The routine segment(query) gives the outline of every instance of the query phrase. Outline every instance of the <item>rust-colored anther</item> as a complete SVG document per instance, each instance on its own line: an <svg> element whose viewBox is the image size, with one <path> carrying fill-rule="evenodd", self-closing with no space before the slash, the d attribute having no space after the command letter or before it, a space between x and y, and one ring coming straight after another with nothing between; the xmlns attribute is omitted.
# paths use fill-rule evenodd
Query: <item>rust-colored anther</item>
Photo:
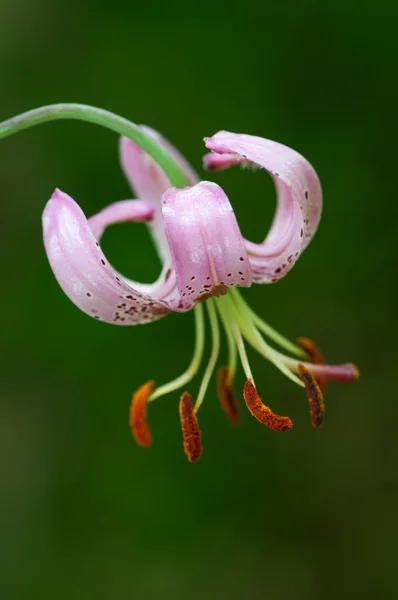
<svg viewBox="0 0 398 600"><path fill-rule="evenodd" d="M188 392L184 392L180 400L179 409L183 435L183 440L184 450L188 458L189 462L194 463L199 459L202 453L201 433L198 425L198 421L193 408L193 404L191 396Z"/></svg>
<svg viewBox="0 0 398 600"><path fill-rule="evenodd" d="M306 352L310 359L314 364L325 364L325 360L321 352L317 346L313 341L308 338L304 337L300 337L296 339L297 344ZM324 394L326 390L326 380L320 378L316 380L321 391Z"/></svg>
<svg viewBox="0 0 398 600"><path fill-rule="evenodd" d="M248 380L245 384L243 393L246 404L250 412L256 419L269 428L273 430L282 432L290 430L293 426L293 424L290 418L286 416L281 416L273 413L271 409L263 403L256 390L256 389L251 380Z"/></svg>
<svg viewBox="0 0 398 600"><path fill-rule="evenodd" d="M133 395L130 407L130 426L133 435L136 441L140 446L149 447L152 442L151 434L146 420L147 412L147 402L153 390L155 382L151 380L141 386Z"/></svg>
<svg viewBox="0 0 398 600"><path fill-rule="evenodd" d="M234 392L230 370L228 367L219 367L217 374L217 389L220 402L223 409L233 424L239 424L240 418L238 402Z"/></svg>
<svg viewBox="0 0 398 600"><path fill-rule="evenodd" d="M305 367L302 364L298 364L298 371L301 378L304 383L309 403L312 424L315 428L319 428L323 423L324 420L325 408L323 395L317 381Z"/></svg>

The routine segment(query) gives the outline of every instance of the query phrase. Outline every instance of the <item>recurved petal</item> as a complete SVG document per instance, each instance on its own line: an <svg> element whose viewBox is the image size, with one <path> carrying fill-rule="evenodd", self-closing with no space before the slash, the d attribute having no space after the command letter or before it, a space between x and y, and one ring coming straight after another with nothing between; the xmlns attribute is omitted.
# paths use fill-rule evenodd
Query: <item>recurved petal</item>
<svg viewBox="0 0 398 600"><path fill-rule="evenodd" d="M169 258L169 250L165 234L161 210L161 198L163 194L170 186L170 181L156 162L143 150L129 138L123 137L120 140L120 158L124 173L137 196L152 204L155 213L150 225L153 236L162 260L167 262ZM162 145L176 160L181 166L185 172L189 181L194 185L198 180L198 176L180 152L158 132L146 126L140 126L144 131Z"/></svg>
<svg viewBox="0 0 398 600"><path fill-rule="evenodd" d="M285 275L294 264L313 236L319 223L322 206L322 192L316 172L307 160L295 151L281 144L260 137L221 131L212 137L205 139L206 147L216 154L207 155L204 160L207 168L214 170L242 163L252 163L267 170L273 178L277 193L277 206L273 222L269 232L262 244L246 242L252 269L253 280L258 283L268 283L276 281Z"/></svg>
<svg viewBox="0 0 398 600"><path fill-rule="evenodd" d="M156 320L170 312L169 308L164 302L158 301L149 295L141 292L128 285L109 263L103 253L82 210L72 198L59 190L56 190L46 206L43 215L44 242L49 261L58 282L65 293L82 311L99 320L120 325L130 325L150 322Z"/></svg>
<svg viewBox="0 0 398 600"><path fill-rule="evenodd" d="M107 226L122 222L147 222L151 221L154 215L154 208L146 202L141 200L128 200L116 202L110 205L87 220L98 242Z"/></svg>
<svg viewBox="0 0 398 600"><path fill-rule="evenodd" d="M169 188L163 196L163 216L177 280L177 285L184 305L205 297L209 294L218 295L225 293L231 285L246 287L251 286L251 271L245 245L235 216L229 201L221 187L214 183L203 181L194 186L181 189Z"/></svg>

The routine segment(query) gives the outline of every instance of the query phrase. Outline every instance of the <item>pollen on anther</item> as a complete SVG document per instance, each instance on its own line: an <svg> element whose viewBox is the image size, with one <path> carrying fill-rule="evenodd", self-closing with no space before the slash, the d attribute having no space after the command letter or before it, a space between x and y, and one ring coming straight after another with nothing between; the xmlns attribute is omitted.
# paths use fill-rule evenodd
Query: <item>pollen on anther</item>
<svg viewBox="0 0 398 600"><path fill-rule="evenodd" d="M296 339L297 344L304 350L309 357L312 363L317 364L325 364L325 360L321 352L317 346L313 341L308 338L302 337ZM320 377L319 376L316 380L323 395L326 390L326 381Z"/></svg>
<svg viewBox="0 0 398 600"><path fill-rule="evenodd" d="M293 424L290 418L286 416L281 416L276 414L267 406L263 403L257 392L253 383L250 379L246 381L243 394L247 406L252 415L260 422L272 430L283 432L290 430L293 426Z"/></svg>
<svg viewBox="0 0 398 600"><path fill-rule="evenodd" d="M201 435L196 415L195 415L191 396L188 392L184 392L181 397L179 407L180 416L182 429L184 450L189 462L194 463L200 458L202 451Z"/></svg>
<svg viewBox="0 0 398 600"><path fill-rule="evenodd" d="M223 409L233 424L239 424L240 418L238 402L233 389L231 373L229 367L219 367L217 374L217 389L220 402Z"/></svg>
<svg viewBox="0 0 398 600"><path fill-rule="evenodd" d="M299 374L304 384L309 402L310 414L313 427L318 428L322 425L324 420L325 408L323 396L319 386L316 380L310 372L305 368L303 364L298 364L298 370Z"/></svg>
<svg viewBox="0 0 398 600"><path fill-rule="evenodd" d="M147 411L147 403L154 387L154 381L150 380L141 386L133 395L130 410L130 428L135 439L138 444L144 447L148 447L151 445L152 439L150 431L146 421Z"/></svg>

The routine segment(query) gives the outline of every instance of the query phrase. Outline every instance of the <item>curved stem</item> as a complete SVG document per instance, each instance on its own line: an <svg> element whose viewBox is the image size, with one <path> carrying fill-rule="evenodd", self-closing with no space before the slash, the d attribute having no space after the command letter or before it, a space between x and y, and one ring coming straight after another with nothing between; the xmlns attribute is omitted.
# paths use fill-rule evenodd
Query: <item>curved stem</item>
<svg viewBox="0 0 398 600"><path fill-rule="evenodd" d="M188 180L183 170L166 149L142 130L139 126L124 118L105 110L87 105L70 103L61 103L42 107L26 112L0 123L0 139L36 125L56 120L69 119L85 121L106 127L120 135L126 136L135 142L156 161L166 174L173 186L178 187L183 187L189 184Z"/></svg>

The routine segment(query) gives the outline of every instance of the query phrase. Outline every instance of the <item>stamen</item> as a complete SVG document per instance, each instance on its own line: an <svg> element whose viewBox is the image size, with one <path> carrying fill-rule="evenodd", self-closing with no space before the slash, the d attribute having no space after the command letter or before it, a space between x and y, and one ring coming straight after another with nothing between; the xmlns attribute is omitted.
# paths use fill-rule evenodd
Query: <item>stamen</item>
<svg viewBox="0 0 398 600"><path fill-rule="evenodd" d="M217 390L221 405L223 409L233 424L239 424L240 420L239 409L238 403L233 389L231 373L229 367L219 367L217 374Z"/></svg>
<svg viewBox="0 0 398 600"><path fill-rule="evenodd" d="M280 416L272 412L270 408L263 403L256 390L250 378L245 384L244 389L244 398L247 406L252 415L260 422L272 430L282 432L290 430L293 426L293 424L290 418L286 416Z"/></svg>
<svg viewBox="0 0 398 600"><path fill-rule="evenodd" d="M213 299L206 300L206 306L208 310L210 324L212 337L212 348L208 364L205 371L200 387L195 405L195 413L197 412L202 403L206 393L208 386L210 380L217 362L220 346L220 335L217 314Z"/></svg>
<svg viewBox="0 0 398 600"><path fill-rule="evenodd" d="M234 315L237 327L243 334L245 338L251 345L255 349L263 356L272 363L283 373L290 379L303 388L303 384L297 376L292 372L290 367L287 363L286 357L269 346L256 328L251 319L240 310L240 306L235 304L232 297L228 298L228 295L226 299L229 303L231 307L232 319ZM248 379L252 379L253 378L247 375Z"/></svg>
<svg viewBox="0 0 398 600"><path fill-rule="evenodd" d="M323 356L316 344L311 340L305 337L300 337L296 339L298 344L305 352L309 356L311 360L314 364L326 364ZM319 376L316 380L321 391L323 395L326 390L326 380L320 377Z"/></svg>
<svg viewBox="0 0 398 600"><path fill-rule="evenodd" d="M301 363L298 367L299 374L305 384L306 392L308 397L312 424L315 428L319 428L323 424L325 411L325 408L323 396L317 381Z"/></svg>
<svg viewBox="0 0 398 600"><path fill-rule="evenodd" d="M149 397L154 387L154 381L150 380L141 386L133 395L130 410L130 426L133 435L136 441L140 446L149 447L152 442L151 434L146 420L147 412L147 405Z"/></svg>
<svg viewBox="0 0 398 600"><path fill-rule="evenodd" d="M187 370L181 375L172 381L157 388L147 401L150 402L160 397L176 390L186 385L196 374L200 366L202 359L204 347L205 333L203 310L203 305L200 303L194 307L195 325L195 350L190 364Z"/></svg>
<svg viewBox="0 0 398 600"><path fill-rule="evenodd" d="M234 297L234 299L239 306L241 312L246 314L253 322L256 327L276 343L290 353L302 358L305 358L305 354L300 346L296 345L282 335L257 315L246 302L237 288L231 288L230 292Z"/></svg>
<svg viewBox="0 0 398 600"><path fill-rule="evenodd" d="M217 307L225 328L225 330L229 330L233 337L237 348L242 366L247 378L254 381L247 355L243 339L238 325L235 318L228 296L227 296L217 298Z"/></svg>
<svg viewBox="0 0 398 600"><path fill-rule="evenodd" d="M231 381L234 379L236 371L237 363L237 348L234 337L230 328L225 321L225 316L220 310L220 306L216 305L219 310L219 312L224 327L224 331L226 336L228 348L228 368Z"/></svg>
<svg viewBox="0 0 398 600"><path fill-rule="evenodd" d="M180 400L179 409L183 435L183 440L184 450L188 458L189 462L194 463L199 459L202 453L201 433L198 424L197 418L194 412L192 399L190 394L188 392L184 392Z"/></svg>

